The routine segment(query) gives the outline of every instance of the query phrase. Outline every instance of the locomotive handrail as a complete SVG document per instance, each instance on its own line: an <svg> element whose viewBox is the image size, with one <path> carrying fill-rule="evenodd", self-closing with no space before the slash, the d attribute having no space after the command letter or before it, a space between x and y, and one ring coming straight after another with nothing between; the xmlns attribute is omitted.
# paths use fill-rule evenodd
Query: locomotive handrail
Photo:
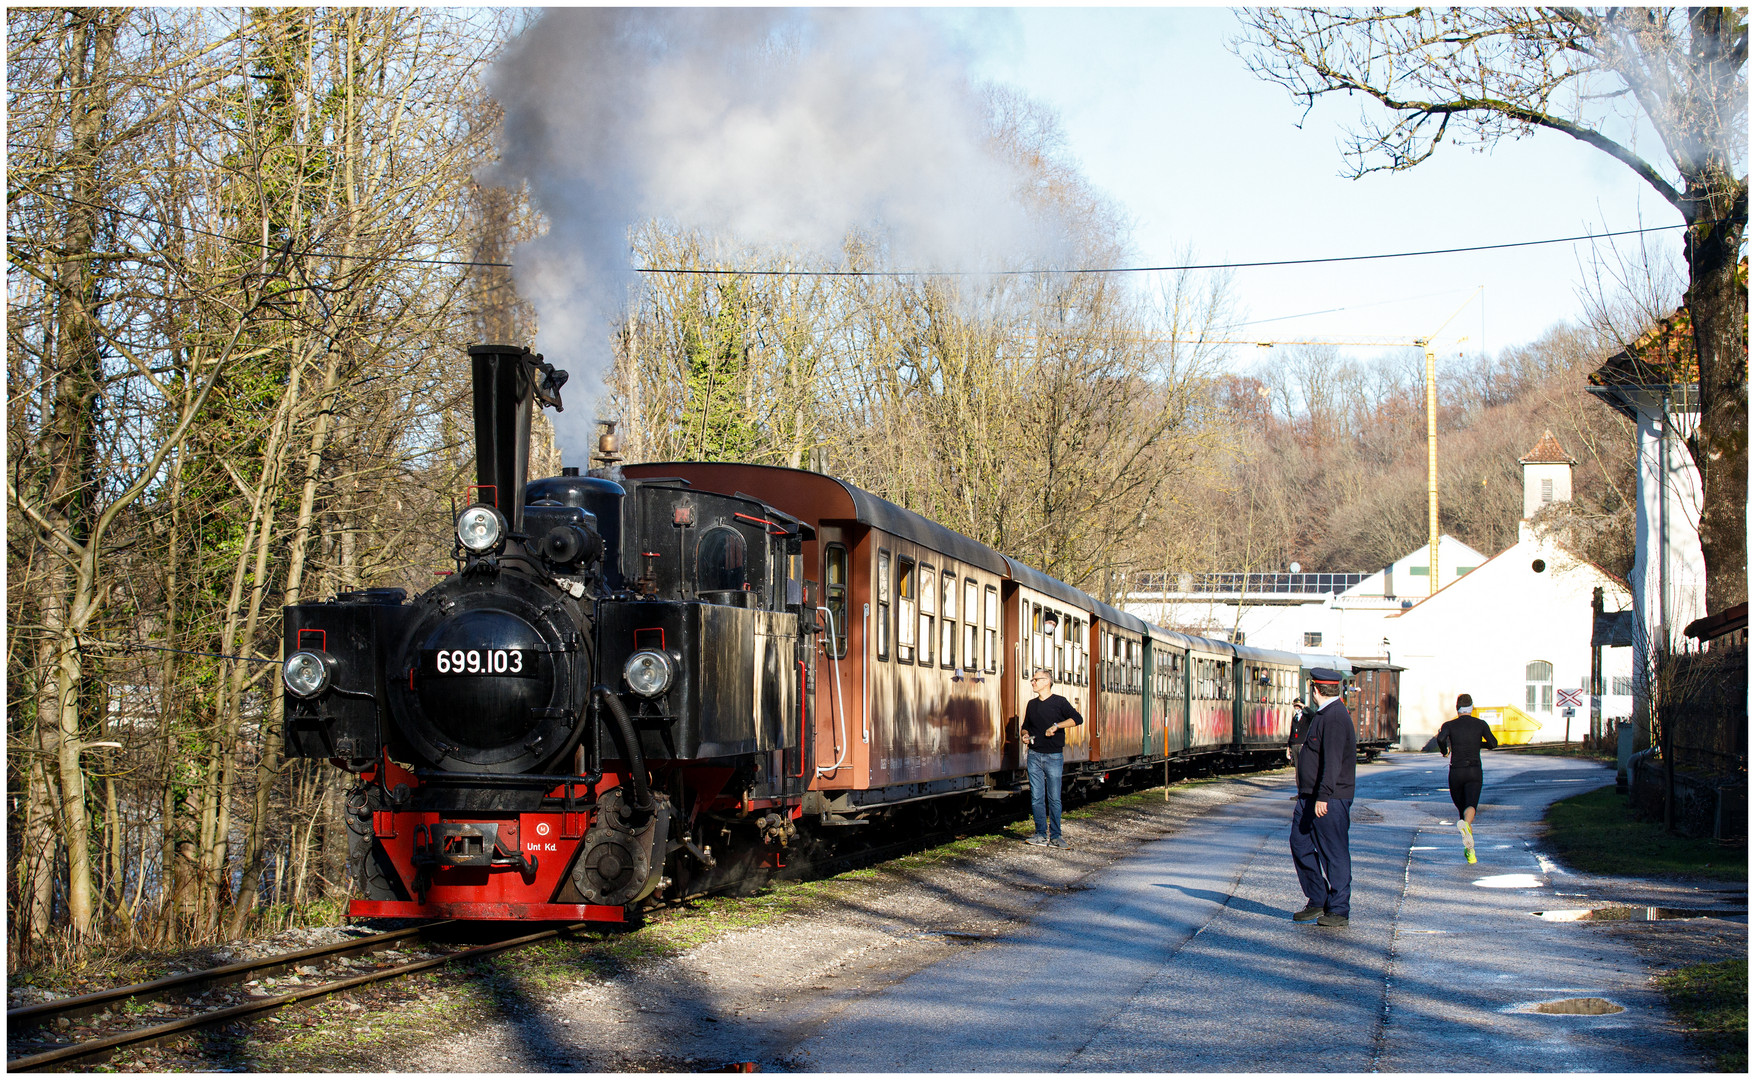
<svg viewBox="0 0 1755 1080"><path fill-rule="evenodd" d="M476 773L421 769L416 768L413 775L422 780L439 783L450 781L465 783L504 783L522 786L540 787L544 789L562 785L574 786L586 782L583 777L576 775Z"/></svg>

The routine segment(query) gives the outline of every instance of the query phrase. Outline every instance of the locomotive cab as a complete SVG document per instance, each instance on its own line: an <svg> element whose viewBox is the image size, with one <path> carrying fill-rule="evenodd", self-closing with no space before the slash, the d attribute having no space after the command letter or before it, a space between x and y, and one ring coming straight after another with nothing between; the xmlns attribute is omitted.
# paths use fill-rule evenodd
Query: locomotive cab
<svg viewBox="0 0 1755 1080"><path fill-rule="evenodd" d="M600 606L599 640L606 683L613 677L635 718L644 753L652 760L714 759L753 754L770 760L758 769L771 780L799 760L801 682L809 668L810 650L801 643L800 620L815 626L803 613L802 543L814 535L809 526L748 497L693 490L684 480L634 481L627 512L641 544L624 552L624 569L631 571L628 593ZM762 784L776 793L782 785Z"/></svg>

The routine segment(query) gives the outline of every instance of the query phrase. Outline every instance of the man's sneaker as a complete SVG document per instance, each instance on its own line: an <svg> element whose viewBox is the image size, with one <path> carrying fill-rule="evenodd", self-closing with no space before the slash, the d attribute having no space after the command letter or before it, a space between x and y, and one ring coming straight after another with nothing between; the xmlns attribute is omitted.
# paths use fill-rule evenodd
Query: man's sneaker
<svg viewBox="0 0 1755 1080"><path fill-rule="evenodd" d="M1470 864L1474 864L1478 861L1474 847L1469 847L1465 849L1466 861Z"/></svg>
<svg viewBox="0 0 1755 1080"><path fill-rule="evenodd" d="M1051 847L1059 849L1069 849L1070 845L1062 838L1053 838L1048 842Z"/></svg>
<svg viewBox="0 0 1755 1080"><path fill-rule="evenodd" d="M1326 912L1322 904L1311 904L1294 913L1292 917L1296 922L1305 922L1317 919Z"/></svg>
<svg viewBox="0 0 1755 1080"><path fill-rule="evenodd" d="M1318 925L1324 927L1339 927L1343 928L1349 926L1349 919L1347 915L1323 914L1316 920Z"/></svg>
<svg viewBox="0 0 1755 1080"><path fill-rule="evenodd" d="M1027 839L1026 843L1036 846L1046 846L1049 842L1046 836L1038 835L1034 835Z"/></svg>

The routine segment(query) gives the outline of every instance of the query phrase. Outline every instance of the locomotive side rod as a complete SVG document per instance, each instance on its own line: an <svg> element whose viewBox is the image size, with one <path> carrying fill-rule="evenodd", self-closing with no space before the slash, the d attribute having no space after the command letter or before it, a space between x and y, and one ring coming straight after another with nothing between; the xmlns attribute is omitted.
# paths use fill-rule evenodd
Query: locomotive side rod
<svg viewBox="0 0 1755 1080"><path fill-rule="evenodd" d="M162 1024L120 1033L7 1061L7 1071L27 1071L105 1059L123 1048L141 1048L200 1029L220 1026L365 985L406 976L450 963L465 962L590 928L591 924L579 923L417 961L239 1005L199 1013Z"/></svg>

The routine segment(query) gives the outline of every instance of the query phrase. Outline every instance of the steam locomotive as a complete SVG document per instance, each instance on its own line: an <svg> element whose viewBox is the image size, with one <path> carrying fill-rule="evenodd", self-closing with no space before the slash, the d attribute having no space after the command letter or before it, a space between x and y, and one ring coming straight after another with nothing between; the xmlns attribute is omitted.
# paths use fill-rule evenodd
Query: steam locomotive
<svg viewBox="0 0 1755 1080"><path fill-rule="evenodd" d="M1027 784L1018 727L1033 668L1045 667L1088 722L1067 734L1068 784L1097 786L1175 761L1219 764L1281 756L1311 667L1348 667L1344 659L1255 649L1164 631L920 516L828 475L764 466L709 463L618 465L526 482L530 417L537 403L558 409L566 374L521 346L471 346L477 479L455 524L455 573L411 601L402 589L369 589L284 609L286 753L326 759L358 776L346 799L354 915L620 922L643 900L746 872L732 857L781 866L805 827L823 837L923 807L934 813L1018 794ZM1373 673L1373 720L1395 739L1394 668Z"/></svg>

